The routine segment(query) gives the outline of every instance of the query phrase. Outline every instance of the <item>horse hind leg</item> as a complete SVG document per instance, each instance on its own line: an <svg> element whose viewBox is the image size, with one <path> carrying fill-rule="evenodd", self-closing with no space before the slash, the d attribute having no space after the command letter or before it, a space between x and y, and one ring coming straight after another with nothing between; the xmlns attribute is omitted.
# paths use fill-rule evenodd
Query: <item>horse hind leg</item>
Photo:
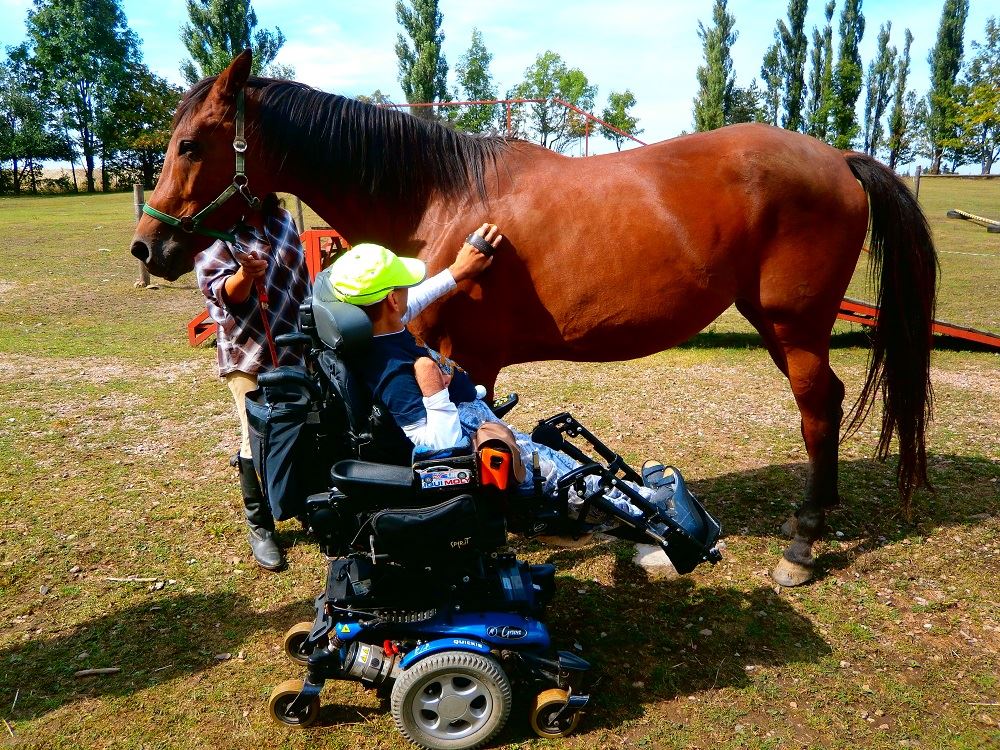
<svg viewBox="0 0 1000 750"><path fill-rule="evenodd" d="M829 333L801 331L801 324L774 324L763 310L744 302L736 306L760 333L775 364L788 378L801 415L801 432L809 459L809 468L804 502L782 528L792 541L772 574L776 582L784 586L801 585L812 578L814 565L813 544L823 533L825 526L825 510L839 502L837 486L838 449L844 387L829 365Z"/></svg>

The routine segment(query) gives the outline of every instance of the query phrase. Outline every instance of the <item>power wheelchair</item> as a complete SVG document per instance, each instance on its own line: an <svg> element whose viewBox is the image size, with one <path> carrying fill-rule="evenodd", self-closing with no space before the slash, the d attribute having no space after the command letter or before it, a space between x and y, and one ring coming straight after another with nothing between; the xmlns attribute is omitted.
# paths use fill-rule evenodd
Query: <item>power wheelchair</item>
<svg viewBox="0 0 1000 750"><path fill-rule="evenodd" d="M566 412L539 422L532 440L568 453L580 466L562 477L554 494L542 492L535 453L532 491L526 492L504 473L504 445L488 451L467 446L429 455L415 455L398 444L401 433L358 380L352 366L372 337L370 321L361 309L334 300L323 271L300 311L300 333L278 336L277 345L304 347L306 367L281 367L261 375L247 402L255 466L276 519L298 517L329 561L325 590L315 600L315 620L294 625L284 636L284 653L307 671L304 679L281 682L267 703L272 719L287 725L308 726L318 717L322 685L329 679L355 680L387 699L397 727L412 743L432 750L480 747L503 728L512 707L512 684L535 692L528 720L539 737L557 738L572 733L589 701L586 661L570 652L554 650L543 619L555 587L555 566L520 562L507 545L507 533L580 536L593 510L619 522L618 535L660 545L681 574L721 557L715 546L722 529L685 487L680 472L672 472L667 494L687 511L685 524L662 503L652 503L625 482L643 483L640 475ZM623 492L642 515L626 514L603 496L612 487ZM517 404L516 394L491 405L500 418ZM586 495L587 477L597 477L599 490ZM571 509L570 492L583 501Z"/></svg>

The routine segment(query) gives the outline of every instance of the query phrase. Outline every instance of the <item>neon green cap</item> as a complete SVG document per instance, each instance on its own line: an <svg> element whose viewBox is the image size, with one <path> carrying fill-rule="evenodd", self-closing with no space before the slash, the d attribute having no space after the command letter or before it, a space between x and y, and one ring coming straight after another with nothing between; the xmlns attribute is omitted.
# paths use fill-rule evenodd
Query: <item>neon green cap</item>
<svg viewBox="0 0 1000 750"><path fill-rule="evenodd" d="M412 287L423 281L426 275L426 266L421 260L396 256L391 250L375 244L365 243L354 246L331 265L328 278L335 298L340 301L362 306L376 303L384 299L393 289Z"/></svg>

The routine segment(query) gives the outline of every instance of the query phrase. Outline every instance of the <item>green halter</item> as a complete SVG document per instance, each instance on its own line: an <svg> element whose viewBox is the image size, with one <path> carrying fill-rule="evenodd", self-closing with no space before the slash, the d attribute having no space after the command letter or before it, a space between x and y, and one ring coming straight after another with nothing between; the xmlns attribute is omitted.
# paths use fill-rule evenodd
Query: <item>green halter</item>
<svg viewBox="0 0 1000 750"><path fill-rule="evenodd" d="M235 124L236 134L232 145L235 152L235 173L232 183L212 202L192 216L175 217L153 208L147 203L142 206L143 212L152 217L171 226L178 227L186 233L195 233L232 243L237 241L235 234L202 227L201 225L205 217L224 204L229 198L238 193L246 200L251 209L257 210L262 202L248 191L244 154L248 146L244 136L244 123L245 101L244 92L242 88L237 95L237 111Z"/></svg>

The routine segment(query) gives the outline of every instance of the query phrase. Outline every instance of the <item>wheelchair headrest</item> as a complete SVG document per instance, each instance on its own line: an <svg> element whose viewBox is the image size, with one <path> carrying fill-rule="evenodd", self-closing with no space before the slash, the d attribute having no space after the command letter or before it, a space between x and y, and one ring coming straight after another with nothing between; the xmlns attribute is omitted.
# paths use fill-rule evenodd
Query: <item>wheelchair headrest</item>
<svg viewBox="0 0 1000 750"><path fill-rule="evenodd" d="M336 300L329 282L329 269L325 269L317 275L313 286L312 311L316 334L325 346L342 353L349 353L364 347L371 341L373 335L371 321L362 309L354 305Z"/></svg>

